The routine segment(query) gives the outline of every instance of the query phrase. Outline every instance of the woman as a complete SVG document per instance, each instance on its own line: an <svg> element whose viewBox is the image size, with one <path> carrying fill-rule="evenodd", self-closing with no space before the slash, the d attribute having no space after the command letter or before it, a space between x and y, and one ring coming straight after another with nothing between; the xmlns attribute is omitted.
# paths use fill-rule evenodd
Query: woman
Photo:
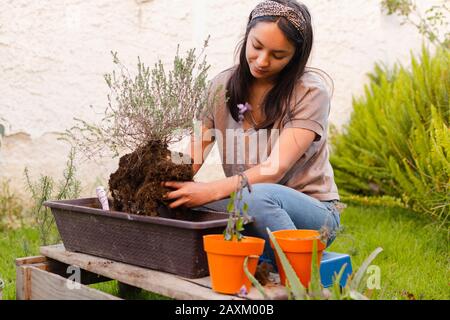
<svg viewBox="0 0 450 320"><path fill-rule="evenodd" d="M216 131L214 135L219 145L226 178L208 183L188 182L166 182L165 186L175 189L167 194L167 198L173 200L171 206L203 207L219 211L226 211L229 196L236 189L241 169L252 187L252 193L245 190L243 201L249 204L249 215L255 217L256 222L247 226L245 234L262 237L267 240L264 254L273 264L274 258L268 239L266 227L273 231L284 229L320 229L325 226L331 232L327 244L331 244L335 237L333 232L339 227L340 218L337 206L339 197L329 159L327 144L328 117L330 109L330 99L327 88L322 78L305 66L312 50L313 36L310 14L306 6L293 0L262 1L251 13L240 52L238 65L221 73L212 80L211 91L216 93L213 108L204 113L201 119L203 139L200 150L192 150L198 163L193 165L194 173L199 170L204 159L202 155L208 152L212 144L212 139L205 139L212 128ZM236 132L240 130L244 137L244 148L238 146L235 137L229 134L230 130ZM259 149L256 155L247 150L254 145L257 140ZM260 156L261 148L260 144L267 146L266 155ZM241 150L240 156L236 161L237 150Z"/></svg>

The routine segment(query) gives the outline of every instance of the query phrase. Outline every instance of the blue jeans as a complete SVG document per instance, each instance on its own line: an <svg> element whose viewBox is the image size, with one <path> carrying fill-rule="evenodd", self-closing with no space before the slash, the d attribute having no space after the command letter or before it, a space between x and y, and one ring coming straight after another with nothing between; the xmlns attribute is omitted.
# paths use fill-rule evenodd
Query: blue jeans
<svg viewBox="0 0 450 320"><path fill-rule="evenodd" d="M270 241L266 229L268 227L272 231L292 229L303 229L320 230L322 226L327 226L330 233L327 243L327 247L335 240L335 233L338 229L340 224L340 214L335 205L334 201L320 201L296 190L279 184L262 183L252 185L252 191L250 194L246 188L243 192L243 202L247 203L249 207L248 214L256 219L254 222L245 226L244 235L259 237L266 239L264 252L261 260L267 261L275 266L275 260L274 253L270 246ZM204 205L195 209L205 209L215 211L225 212L230 198L227 198Z"/></svg>

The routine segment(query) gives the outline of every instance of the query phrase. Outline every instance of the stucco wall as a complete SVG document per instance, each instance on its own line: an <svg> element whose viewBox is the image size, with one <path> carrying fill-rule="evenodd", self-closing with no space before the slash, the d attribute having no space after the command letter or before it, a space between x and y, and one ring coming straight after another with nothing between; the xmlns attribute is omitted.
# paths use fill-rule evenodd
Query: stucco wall
<svg viewBox="0 0 450 320"><path fill-rule="evenodd" d="M3 138L0 150L0 178L9 179L15 190L23 189L23 170L26 165L33 176L48 174L60 178L70 149L68 145L56 140L55 133L71 127L74 116L93 121L99 116L92 111L101 112L106 104L107 89L102 76L113 69L110 50L117 51L122 61L133 69L138 57L151 66L158 58L169 64L179 43L183 52L192 47L200 47L207 35L211 35L210 45L207 51L208 61L211 65L210 77L233 64L234 49L243 34L248 14L259 0L98 0L94 1L68 0L60 1L0 0L0 116L7 120L7 136ZM351 110L351 96L360 94L367 80L366 73L372 70L375 60L391 64L396 61L408 62L410 50L417 52L421 44L421 38L413 27L400 25L398 18L385 16L380 10L380 0L305 0L312 13L315 32L315 41L310 65L324 70L332 76L335 86L330 121L340 127L348 120ZM106 183L108 175L117 166L117 158L100 163L84 162L79 164L78 171L84 187L84 194L91 194L96 184ZM219 177L223 174L213 166L200 172L198 179L205 180Z"/></svg>

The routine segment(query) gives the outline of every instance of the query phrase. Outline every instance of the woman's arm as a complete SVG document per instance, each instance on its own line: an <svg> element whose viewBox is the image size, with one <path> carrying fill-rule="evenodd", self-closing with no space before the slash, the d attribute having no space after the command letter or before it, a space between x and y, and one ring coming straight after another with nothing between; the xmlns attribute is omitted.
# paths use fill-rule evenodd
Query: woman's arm
<svg viewBox="0 0 450 320"><path fill-rule="evenodd" d="M297 128L287 128L282 131L268 159L260 164L249 169L244 172L248 179L250 184L263 183L278 183L290 169L297 162L310 146L315 139L316 133L307 129ZM217 181L211 182L213 188L217 190L216 199L214 200L219 200L228 197L236 188L238 181L238 176L233 176Z"/></svg>
<svg viewBox="0 0 450 320"><path fill-rule="evenodd" d="M260 164L245 171L250 184L261 183L276 183L280 181L287 172L307 150L315 139L316 133L307 129L295 128L286 128L282 132L267 160ZM166 182L165 186L178 189L169 193L166 198L175 200L170 205L171 209L182 205L189 207L196 207L214 201L229 197L232 192L235 191L238 183L238 176L234 176L223 179L206 183L184 182Z"/></svg>

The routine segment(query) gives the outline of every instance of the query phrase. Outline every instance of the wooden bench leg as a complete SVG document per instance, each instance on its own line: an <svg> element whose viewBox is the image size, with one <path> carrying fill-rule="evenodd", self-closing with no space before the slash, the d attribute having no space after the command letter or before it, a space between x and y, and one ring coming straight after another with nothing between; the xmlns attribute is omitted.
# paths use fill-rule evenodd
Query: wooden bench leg
<svg viewBox="0 0 450 320"><path fill-rule="evenodd" d="M80 283L73 288L68 286L67 278L71 277L71 273L67 273L69 265L41 256L16 259L16 300L22 300L45 299L99 299L106 300L119 298L85 286L84 284L96 283L111 280L111 279L80 269Z"/></svg>

